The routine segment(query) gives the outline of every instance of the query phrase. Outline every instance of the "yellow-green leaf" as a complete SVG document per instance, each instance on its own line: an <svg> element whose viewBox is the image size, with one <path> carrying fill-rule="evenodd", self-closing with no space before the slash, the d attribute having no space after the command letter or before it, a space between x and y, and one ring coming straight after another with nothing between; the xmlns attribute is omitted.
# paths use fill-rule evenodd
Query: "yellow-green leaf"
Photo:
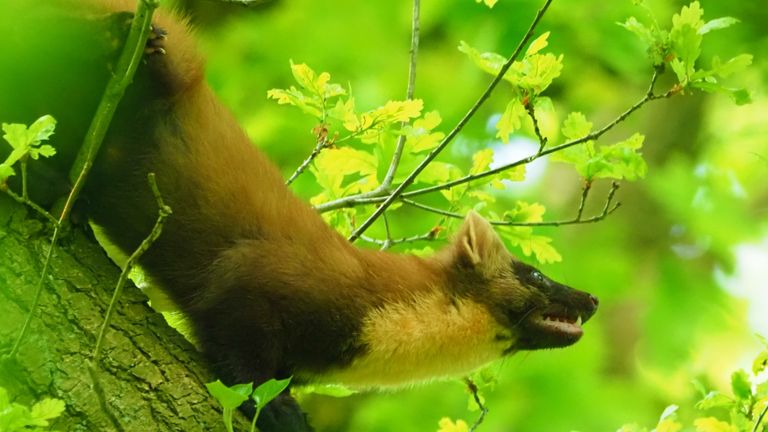
<svg viewBox="0 0 768 432"><path fill-rule="evenodd" d="M381 116L387 119L386 121L397 122L407 121L420 116L423 105L423 101L420 99L412 99L414 100L398 101L389 101L382 107L374 111L373 117L377 121L376 117Z"/></svg>
<svg viewBox="0 0 768 432"><path fill-rule="evenodd" d="M315 80L315 72L307 65L303 63L295 64L291 60L290 64L292 73L296 82L304 88L311 89Z"/></svg>
<svg viewBox="0 0 768 432"><path fill-rule="evenodd" d="M589 134L592 130L593 124L587 120L585 116L580 112L571 112L563 123L562 132L564 136L571 140L579 139Z"/></svg>
<svg viewBox="0 0 768 432"><path fill-rule="evenodd" d="M697 432L739 432L737 428L725 422L719 420L713 417L708 417L704 418L700 418L693 421Z"/></svg>
<svg viewBox="0 0 768 432"><path fill-rule="evenodd" d="M445 135L441 132L430 133L430 131L439 125L442 119L437 111L431 111L426 113L423 117L415 120L412 126L405 126L404 131L407 137L407 147L411 153L416 153L433 149L441 142Z"/></svg>
<svg viewBox="0 0 768 432"><path fill-rule="evenodd" d="M349 194L373 190L378 184L376 177L378 160L373 154L346 147L323 150L315 160L310 170L316 178L319 185L325 189L331 199L340 197ZM350 183L345 183L346 177L355 174L359 176Z"/></svg>
<svg viewBox="0 0 768 432"><path fill-rule="evenodd" d="M526 57L537 53L548 45L548 38L551 32L547 31L532 42L526 52Z"/></svg>
<svg viewBox="0 0 768 432"><path fill-rule="evenodd" d="M492 161L494 156L493 149L487 148L475 153L472 158L473 162L472 166L470 170L470 174L477 174L485 171L489 169L489 166Z"/></svg>
<svg viewBox="0 0 768 432"><path fill-rule="evenodd" d="M520 129L522 125L522 121L528 113L518 99L512 99L507 105L504 112L500 118L496 125L497 132L496 137L500 139L505 143L509 143L509 136L515 131Z"/></svg>
<svg viewBox="0 0 768 432"><path fill-rule="evenodd" d="M433 162L428 165L425 168L418 177L418 181L433 184L443 183L456 178L461 175L460 170L454 165L442 162Z"/></svg>
<svg viewBox="0 0 768 432"><path fill-rule="evenodd" d="M455 422L448 418L444 416L439 422L439 428L437 432L468 432L469 429L467 423L463 420L458 420Z"/></svg>
<svg viewBox="0 0 768 432"><path fill-rule="evenodd" d="M674 420L668 419L660 421L655 429L655 432L679 432L682 428L682 424Z"/></svg>
<svg viewBox="0 0 768 432"><path fill-rule="evenodd" d="M493 8L498 1L499 0L476 0L476 3L483 3L490 8Z"/></svg>

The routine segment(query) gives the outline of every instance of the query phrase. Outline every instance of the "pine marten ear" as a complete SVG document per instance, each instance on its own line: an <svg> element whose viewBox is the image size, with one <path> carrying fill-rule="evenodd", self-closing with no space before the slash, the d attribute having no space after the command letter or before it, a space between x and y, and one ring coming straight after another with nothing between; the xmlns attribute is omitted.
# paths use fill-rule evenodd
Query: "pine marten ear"
<svg viewBox="0 0 768 432"><path fill-rule="evenodd" d="M502 241L489 222L473 210L468 213L463 224L454 240L456 258L461 265L474 268L487 277L497 273L502 268L508 266L511 256L504 245Z"/></svg>

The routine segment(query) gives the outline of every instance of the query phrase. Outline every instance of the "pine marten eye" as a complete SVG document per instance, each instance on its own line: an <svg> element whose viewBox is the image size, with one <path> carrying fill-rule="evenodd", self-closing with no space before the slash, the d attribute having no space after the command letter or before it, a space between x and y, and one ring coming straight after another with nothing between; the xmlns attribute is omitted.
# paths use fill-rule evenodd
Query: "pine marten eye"
<svg viewBox="0 0 768 432"><path fill-rule="evenodd" d="M533 282L537 284L541 284L544 283L545 279L543 275L540 271L536 270L535 270L531 272L530 277Z"/></svg>

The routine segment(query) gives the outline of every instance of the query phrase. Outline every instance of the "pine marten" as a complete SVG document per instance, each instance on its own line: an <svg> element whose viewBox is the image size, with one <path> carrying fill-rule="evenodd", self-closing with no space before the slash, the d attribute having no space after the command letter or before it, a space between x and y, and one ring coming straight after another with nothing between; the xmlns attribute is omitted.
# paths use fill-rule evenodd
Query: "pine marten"
<svg viewBox="0 0 768 432"><path fill-rule="evenodd" d="M154 21L165 36L162 49L150 49L114 118L83 195L88 216L121 249L130 254L150 232L158 210L146 180L148 171L156 173L158 186L173 211L156 243L142 256L141 265L191 320L197 340L216 374L230 384L294 376L294 383L338 383L354 388L391 388L466 374L495 359L520 351L569 346L582 337L582 325L596 312L597 298L553 281L509 253L487 220L471 211L450 244L430 258L356 248L328 226L310 206L296 197L286 186L280 172L252 143L204 81L204 64L185 21L160 12ZM124 38L135 1L51 1L33 5L21 0L7 0L0 17L0 39L9 45L10 62L0 72L0 93L7 97L0 107L0 121L28 123L39 115L51 114L59 120L54 143L60 154L46 163L36 162L30 174L31 182L45 185L32 191L32 198L43 200L43 191L67 184L63 177L78 149ZM262 432L311 430L287 391L265 409L258 421Z"/></svg>

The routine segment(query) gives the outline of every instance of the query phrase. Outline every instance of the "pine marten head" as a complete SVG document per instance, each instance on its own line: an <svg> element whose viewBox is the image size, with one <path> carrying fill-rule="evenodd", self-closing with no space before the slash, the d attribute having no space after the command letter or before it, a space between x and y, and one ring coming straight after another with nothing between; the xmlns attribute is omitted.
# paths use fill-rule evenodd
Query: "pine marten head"
<svg viewBox="0 0 768 432"><path fill-rule="evenodd" d="M581 326L595 313L598 302L595 297L553 281L535 268L520 261L509 253L489 223L475 212L471 212L450 245L424 263L423 274L434 271L442 276L427 280L422 288L405 290L399 299L371 309L363 320L359 341L365 348L348 366L333 371L319 380L340 383L355 388L389 388L464 375L494 360L518 351L569 346L580 339L583 332Z"/></svg>
<svg viewBox="0 0 768 432"><path fill-rule="evenodd" d="M482 304L498 324L506 330L497 336L510 342L504 354L525 350L566 347L578 341L583 333L582 324L589 320L596 311L598 304L596 297L554 281L533 266L523 263L508 252L498 235L487 221L475 212L470 212L449 250L451 266L454 274L452 288L458 296Z"/></svg>

